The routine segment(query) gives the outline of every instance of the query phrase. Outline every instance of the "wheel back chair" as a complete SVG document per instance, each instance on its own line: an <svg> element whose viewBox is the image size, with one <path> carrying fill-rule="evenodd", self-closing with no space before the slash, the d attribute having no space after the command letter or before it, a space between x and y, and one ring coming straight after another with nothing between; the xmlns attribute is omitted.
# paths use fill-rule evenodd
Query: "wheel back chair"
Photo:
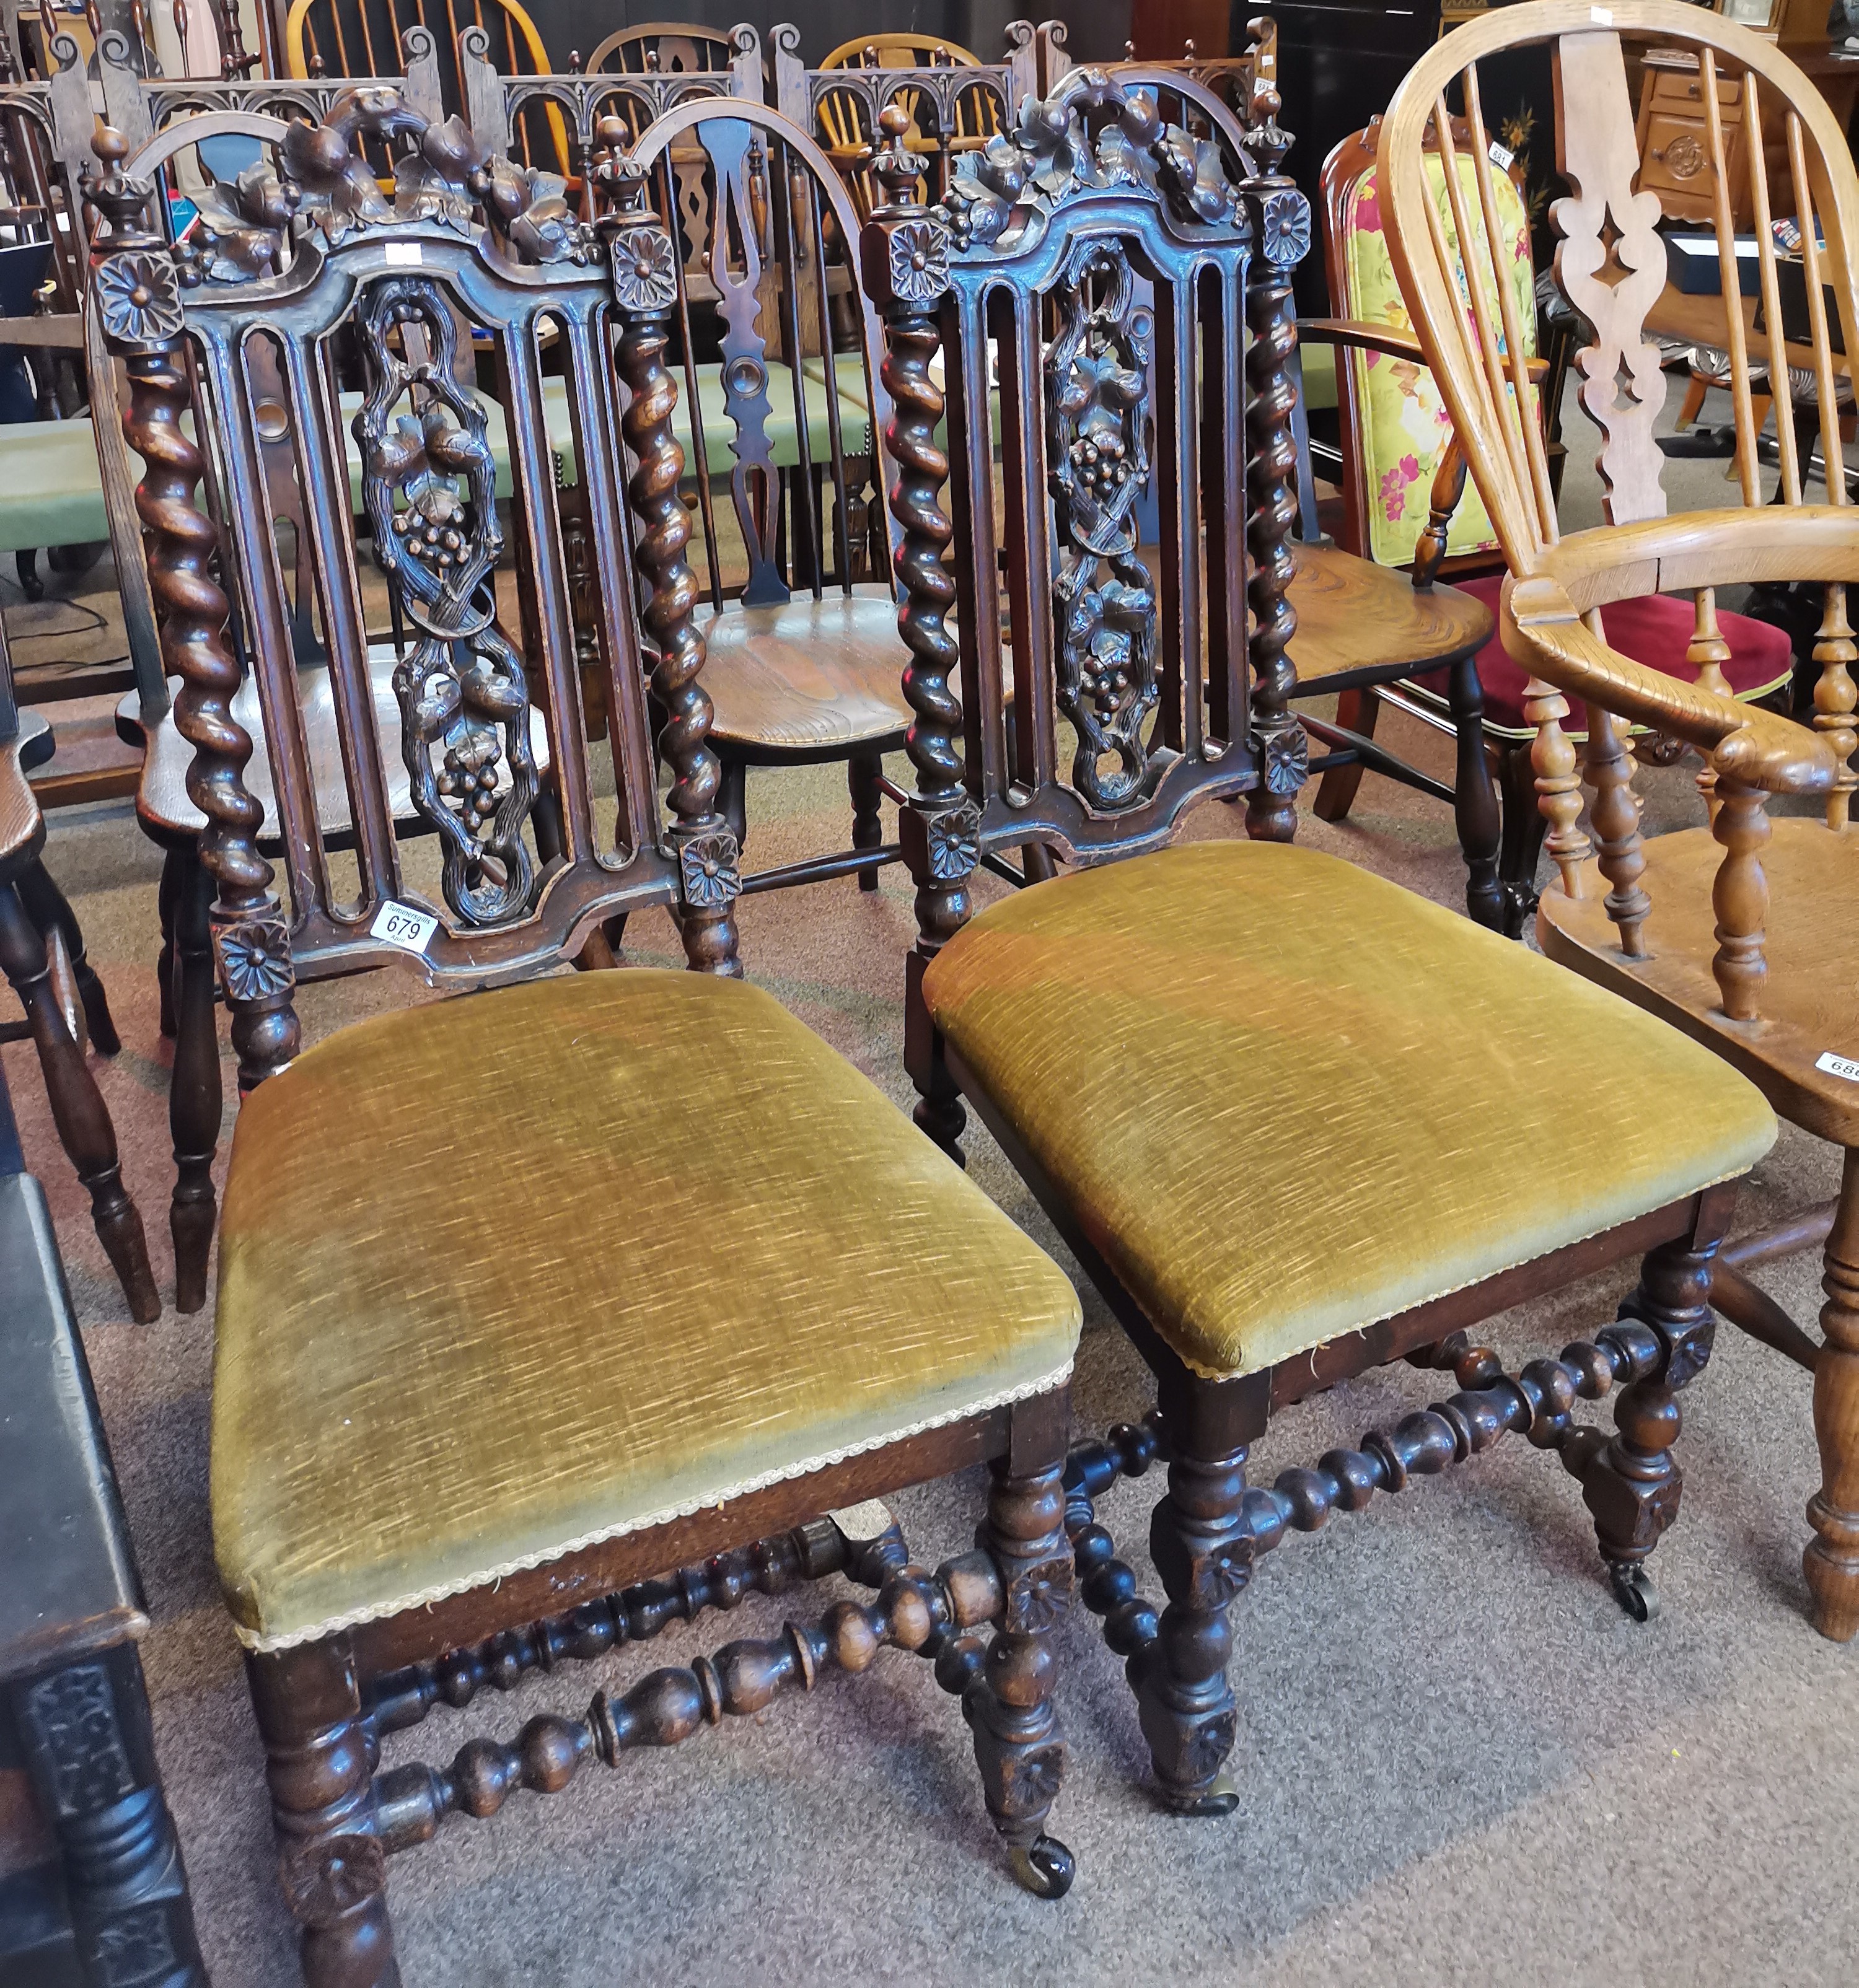
<svg viewBox="0 0 1859 1988"><path fill-rule="evenodd" d="M1842 1640L1859 1631L1859 1116L1854 1101L1859 1019L1847 928L1830 913L1859 875L1849 816L1855 697L1846 586L1859 575L1859 524L1840 468L1827 476L1822 502L1807 503L1792 418L1777 423L1781 474L1773 502L1762 502L1749 370L1762 350L1773 380L1790 380L1764 165L1766 130L1780 139L1800 214L1811 343L1806 354L1826 465L1842 466L1837 385L1859 316L1859 187L1843 134L1810 81L1775 47L1730 22L1661 0L1623 0L1607 28L1569 0L1547 0L1472 25L1415 66L1383 121L1377 154L1393 264L1508 563L1501 617L1506 649L1525 672L1536 786L1558 874L1541 898L1536 930L1550 956L1681 1029L1753 1080L1783 1116L1845 1150L1838 1203L1734 1246L1712 1298L1727 1317L1811 1368L1823 1483L1811 1503L1806 1570L1817 1626ZM1553 208L1562 287L1595 331L1577 356L1583 404L1600 428L1609 527L1559 537L1536 430L1515 419L1492 323L1458 306L1436 207L1424 191L1421 132L1455 84L1475 118L1478 61L1514 46L1547 42L1557 66L1559 168L1575 191ZM1637 158L1621 37L1695 51L1699 62L1722 265L1735 267L1729 178L1715 77L1740 79L1765 332L1752 333L1735 298L1724 308L1742 505L1668 516L1654 429L1666 391L1658 350L1643 328L1666 272L1656 194L1634 188ZM1812 730L1728 699L1719 591L1775 579L1823 583ZM1643 839L1620 720L1672 734L1699 750L1710 825ZM1691 593L1698 681L1659 674L1609 644L1603 611L1667 589ZM1818 1347L1741 1270L1825 1236L1827 1300ZM1566 720L1571 697L1586 707L1587 827ZM1769 795L1823 796L1816 811L1768 820Z"/></svg>
<svg viewBox="0 0 1859 1988"><path fill-rule="evenodd" d="M42 862L46 822L27 776L52 748L49 728L36 712L22 712L14 695L12 664L3 627L0 627L0 967L25 1009L25 1024L0 1023L0 1041L29 1035L37 1050L59 1140L91 1197L93 1222L137 1321L150 1323L161 1314L141 1218L122 1182L116 1137L107 1107L85 1059L87 1039L107 1055L120 1048L103 986L86 959L76 917Z"/></svg>
<svg viewBox="0 0 1859 1988"><path fill-rule="evenodd" d="M608 201L591 229L537 176L378 88L344 93L317 125L245 120L268 156L180 252L148 224L152 184L111 171L94 183L93 307L127 374L150 562L213 888L212 942L243 1087L221 1232L212 1435L215 1554L248 1662L306 1980L320 1988L395 1982L384 1860L432 1837L450 1811L489 1817L516 1786L556 1791L587 1761L672 1742L898 1645L929 1653L974 1727L987 1800L1024 1883L1055 1895L1071 1867L1041 1827L1062 1773L1048 1635L1071 1584L1060 1483L1078 1300L1062 1274L849 1067L739 974L736 841L720 813L667 351L679 308L675 252L634 169L598 161ZM879 1591L765 1642L744 1641L461 1751L451 1765L374 1771L380 1736L495 1682L646 1636L676 1617L843 1566ZM332 866L303 727L286 579L270 529L255 347L268 344L285 390L334 692L359 882L345 891ZM396 841L367 659L332 353L346 330L361 353L364 505L408 636L394 685L407 773L441 858L422 881ZM546 326L567 360L575 441L591 495L610 722L601 786L584 735L540 356ZM984 1459L994 1469L980 1546L930 1574L913 1565L886 1515L831 1511ZM510 530L527 539L531 602L518 632L486 588L502 536L486 416L450 365L461 319L492 343L513 453ZM297 982L394 960L470 999L431 1003L344 1028L301 1054ZM575 954L604 918L655 904L674 909L692 972L611 969L513 986ZM258 681L281 835L281 880L259 846L234 633ZM561 795L559 851L543 854L531 718L545 726ZM661 812L648 706L642 612L670 789ZM363 135L396 151L395 193L381 193Z"/></svg>
<svg viewBox="0 0 1859 1988"><path fill-rule="evenodd" d="M963 162L940 211L908 200L915 163L896 150L879 164L899 191L868 233L867 277L885 301L904 543L899 557L917 789L904 825L919 921L907 976L906 1055L922 1125L953 1152L972 1104L1024 1175L1156 1376L1169 1482L1150 1537L1169 1604L1158 1617L1092 1513L1096 1493L1156 1453L1158 1428L1122 1428L1073 1455L1067 1514L1086 1601L1128 1667L1163 1800L1188 1812L1231 1809L1221 1766L1235 1734L1227 1608L1268 1548L1521 1430L1579 1477L1617 1592L1642 1616L1651 1604L1644 1563L1678 1507L1678 1395L1708 1357L1710 1266L1741 1175L1773 1142L1774 1118L1754 1088L1682 1036L1493 934L1345 862L1292 844L1306 736L1289 708L1292 276L1309 224L1275 126L1252 136L1248 178L1233 186L1215 145L1169 128L1127 77L1082 69L1021 110L1011 134ZM1246 1451L1275 1408L1400 1354L1455 1371L1463 1392L1261 1488L1245 1486ZM1644 1253L1640 1283L1617 1323L1510 1378L1459 1329L1614 1259ZM974 871L989 850L1032 838L1056 845L1072 868L977 911ZM1555 1077L1576 1038L1608 1095L1630 1085L1641 1108L1586 1130L1569 1117ZM1249 836L1170 847L1193 802L1243 803ZM1006 522L996 528L986 380L990 336L999 353ZM1012 752L991 573L1004 548L1014 616ZM1129 518L1139 485L1160 485L1159 571L1140 559ZM1624 1381L1611 1436L1571 1412ZM940 347L949 380L947 462L933 441L944 405L929 370Z"/></svg>
<svg viewBox="0 0 1859 1988"><path fill-rule="evenodd" d="M1431 566L1495 612L1505 574L1503 544L1475 489L1467 489L1465 450L1413 336L1412 321L1390 265L1372 127L1343 142L1326 162L1323 183L1326 258L1331 296L1345 319L1384 327L1348 353L1338 377L1345 543L1380 562ZM1482 135L1459 118L1451 131L1457 188L1448 191L1437 137L1427 141L1427 182L1450 242L1462 217L1475 242L1458 266L1479 272L1481 308L1500 345L1513 326L1528 367L1532 412L1540 424L1559 401L1562 384L1538 358L1536 288L1528 215L1514 180L1489 157ZM1527 671L1511 659L1495 627L1476 657L1486 746L1503 805L1500 876L1507 930L1519 935L1533 909L1543 833L1529 758L1534 732L1523 708ZM1603 614L1610 643L1647 668L1691 682L1703 659L1690 604L1656 593L1609 603ZM1725 610L1709 637L1732 694L1747 700L1785 698L1793 661L1789 634L1766 621ZM1437 675L1411 672L1363 689L1339 722L1371 735L1383 701L1434 727L1447 724L1447 683ZM1326 775L1316 808L1326 820L1346 817L1360 774L1353 768ZM1559 495L1562 447L1546 439L1552 501ZM1676 742L1644 732L1637 751L1669 756ZM1496 251L1483 219L1481 179L1491 191Z"/></svg>

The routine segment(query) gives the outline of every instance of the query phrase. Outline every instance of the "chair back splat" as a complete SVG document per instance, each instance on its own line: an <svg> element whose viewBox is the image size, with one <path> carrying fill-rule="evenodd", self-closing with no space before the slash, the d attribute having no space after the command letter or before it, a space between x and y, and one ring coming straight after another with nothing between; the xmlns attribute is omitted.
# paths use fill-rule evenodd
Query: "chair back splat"
<svg viewBox="0 0 1859 1988"><path fill-rule="evenodd" d="M734 845L711 806L716 788L678 483L683 462L670 429L678 392L663 360L676 293L671 243L639 203L644 185L608 160L598 168L616 197L594 228L574 218L546 176L486 153L459 120L434 124L391 89L344 90L317 125L229 119L266 146L265 166L201 201L201 225L173 248L150 224L154 171L208 123L183 125L93 181L93 309L130 384L124 431L145 468L141 501L179 729L196 751L188 792L207 817L201 857L217 886L214 938L247 1086L281 1068L296 1050L296 976L349 972L411 955L432 983L473 988L516 979L576 949L598 921L653 903L679 905L691 963L734 973ZM292 627L254 383L262 357L285 394L320 641L327 648L340 741L340 767L312 766L303 742ZM539 357L545 344L562 353L574 447L592 515L613 798L600 799L584 733L559 509ZM358 360L360 493L394 617L394 712L373 700L337 376L347 353ZM489 407L460 357L466 326L490 347L507 438L520 581L514 636L496 583L503 542ZM261 813L244 782L252 742L230 709L242 674L234 639L249 656L266 722L286 903L258 843ZM628 554L636 541L618 485L622 439L632 458L638 566L656 647L650 692L669 718L659 742L672 771L669 827L660 820ZM389 757L403 761L415 813L441 847L436 890L405 874L388 791ZM361 147L369 140L392 149L395 192L384 196ZM353 840L354 886L338 884L330 849ZM630 401L621 422L615 353Z"/></svg>

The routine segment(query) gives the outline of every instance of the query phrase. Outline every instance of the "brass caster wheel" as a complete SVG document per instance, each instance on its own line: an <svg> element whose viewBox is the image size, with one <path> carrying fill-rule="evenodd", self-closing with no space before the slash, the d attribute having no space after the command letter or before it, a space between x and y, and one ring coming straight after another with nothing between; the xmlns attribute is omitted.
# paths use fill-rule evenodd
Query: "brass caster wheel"
<svg viewBox="0 0 1859 1988"><path fill-rule="evenodd" d="M1170 1800L1169 1806L1175 1813L1191 1817L1218 1818L1231 1814L1239 1805L1240 1793L1231 1774L1222 1771L1200 1795L1178 1800Z"/></svg>
<svg viewBox="0 0 1859 1988"><path fill-rule="evenodd" d="M1660 1604L1657 1590L1643 1564L1614 1563L1610 1567L1610 1579L1615 1598L1626 1613L1638 1623L1645 1624L1658 1618Z"/></svg>
<svg viewBox="0 0 1859 1988"><path fill-rule="evenodd" d="M1055 1901L1070 1889L1075 1874L1075 1859L1068 1848L1055 1838L1041 1834L1029 1848L1014 1847L1010 1852L1010 1866L1016 1882L1035 1896Z"/></svg>

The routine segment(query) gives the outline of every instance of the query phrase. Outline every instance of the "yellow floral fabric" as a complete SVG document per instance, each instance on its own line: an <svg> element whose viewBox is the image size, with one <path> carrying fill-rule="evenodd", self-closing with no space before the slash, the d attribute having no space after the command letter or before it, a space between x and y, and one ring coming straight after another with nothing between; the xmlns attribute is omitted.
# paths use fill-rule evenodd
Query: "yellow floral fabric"
<svg viewBox="0 0 1859 1988"><path fill-rule="evenodd" d="M560 978L378 1017L340 1030L251 1096L239 1114L224 1204L212 1417L212 1505L216 1557L229 1608L249 1645L275 1648L467 1588L1058 1382L1068 1370L1081 1324L1078 1296L1061 1270L866 1080L763 991L693 973L632 969Z"/></svg>
<svg viewBox="0 0 1859 1988"><path fill-rule="evenodd" d="M925 974L924 993L937 1027L1168 1346L1194 1370L1214 1378L1243 1376L1745 1172L1774 1142L1776 1121L1758 1090L1710 1050L1547 960L1337 858L1292 846L1224 841L1181 847L1035 885L987 910L945 946Z"/></svg>
<svg viewBox="0 0 1859 1988"><path fill-rule="evenodd" d="M1366 487L1365 554L1379 563L1396 566L1410 562L1428 519L1432 480L1450 436L1450 419L1431 370L1413 360L1351 351ZM1382 225L1376 170L1372 165L1349 192L1345 207L1343 262L1347 291L1339 307L1346 318L1412 332L1412 323L1394 276ZM1509 177L1493 167L1492 177L1501 228L1500 259L1511 284L1525 356L1536 355L1536 307L1528 218L1522 197ZM1497 536L1470 477L1448 529L1448 552L1453 556L1495 549ZM1487 272L1492 266L1472 160L1461 152L1458 162L1463 205L1478 237L1475 263ZM1442 161L1431 152L1425 157L1429 187L1448 242L1458 243ZM1487 285L1489 321L1501 336L1501 306L1495 286ZM1457 269L1461 296L1469 316L1471 308L1462 261Z"/></svg>

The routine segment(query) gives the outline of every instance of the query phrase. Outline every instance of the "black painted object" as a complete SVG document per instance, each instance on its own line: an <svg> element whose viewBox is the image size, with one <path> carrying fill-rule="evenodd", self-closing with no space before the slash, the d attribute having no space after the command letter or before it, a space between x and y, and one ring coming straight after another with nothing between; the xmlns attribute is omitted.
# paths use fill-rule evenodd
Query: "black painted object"
<svg viewBox="0 0 1859 1988"><path fill-rule="evenodd" d="M0 1980L42 1988L205 1988L181 1854L159 1782L137 1641L147 1625L117 1491L42 1189L20 1166L9 1105L0 1089L0 1370L7 1378L0 1402Z"/></svg>

